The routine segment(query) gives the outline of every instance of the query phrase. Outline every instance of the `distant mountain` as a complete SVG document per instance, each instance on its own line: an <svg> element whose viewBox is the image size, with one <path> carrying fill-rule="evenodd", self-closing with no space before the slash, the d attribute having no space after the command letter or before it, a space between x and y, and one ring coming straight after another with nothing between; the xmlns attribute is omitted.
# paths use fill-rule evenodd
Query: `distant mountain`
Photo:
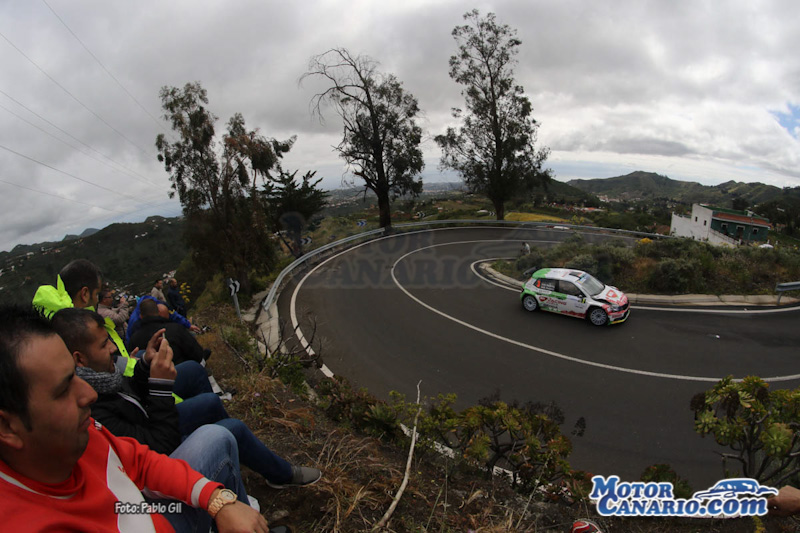
<svg viewBox="0 0 800 533"><path fill-rule="evenodd" d="M4 302L29 303L37 287L43 284L55 284L57 275L61 268L73 259L85 258L95 263L103 272L107 282L112 286L136 294L142 294L150 289L153 280L167 272L176 269L188 251L182 239L182 218L149 217L144 223L116 223L101 230L89 229L71 240L17 246L10 252L0 252L0 299Z"/></svg>
<svg viewBox="0 0 800 533"><path fill-rule="evenodd" d="M100 231L99 229L92 228L88 228L82 232L79 236L79 238L83 238L88 237Z"/></svg>
<svg viewBox="0 0 800 533"><path fill-rule="evenodd" d="M546 188L538 186L532 190L532 197L541 196L549 202L564 203L582 203L595 204L599 205L599 201L595 195L589 191L585 191L570 184L556 180L552 180L548 183Z"/></svg>
<svg viewBox="0 0 800 533"><path fill-rule="evenodd" d="M742 198L750 207L786 196L788 190L760 183L745 183L730 181L714 186L706 186L699 183L675 180L655 173L637 171L627 175L602 179L578 179L569 181L568 184L592 194L605 196L612 200L634 201L639 200L669 200L686 204L699 203L707 203L722 207L730 207L734 198Z"/></svg>

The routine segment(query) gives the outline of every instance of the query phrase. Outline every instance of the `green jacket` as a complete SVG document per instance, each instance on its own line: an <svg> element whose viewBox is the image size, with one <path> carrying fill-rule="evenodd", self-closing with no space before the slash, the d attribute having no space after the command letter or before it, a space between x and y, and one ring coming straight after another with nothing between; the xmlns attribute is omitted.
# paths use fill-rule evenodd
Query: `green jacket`
<svg viewBox="0 0 800 533"><path fill-rule="evenodd" d="M45 316L49 319L59 310L66 308L74 307L72 299L66 291L62 279L58 275L56 287L45 285L39 287L34 296L32 303L34 307L41 309ZM123 341L115 331L115 324L108 318L104 318L104 326L110 337L118 349L120 354L128 359L124 376L132 376L136 360L130 357L126 349ZM89 308L91 311L95 308Z"/></svg>

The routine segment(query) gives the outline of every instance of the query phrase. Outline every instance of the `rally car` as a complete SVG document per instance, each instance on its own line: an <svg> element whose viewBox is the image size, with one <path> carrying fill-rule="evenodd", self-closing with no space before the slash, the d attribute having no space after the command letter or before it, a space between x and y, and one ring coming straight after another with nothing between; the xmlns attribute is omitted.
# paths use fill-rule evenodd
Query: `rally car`
<svg viewBox="0 0 800 533"><path fill-rule="evenodd" d="M606 285L587 273L576 269L560 268L544 268L536 271L523 287L520 297L524 309L531 312L540 309L589 320L594 325L601 326L624 322L629 316L630 311L627 296L617 288Z"/></svg>

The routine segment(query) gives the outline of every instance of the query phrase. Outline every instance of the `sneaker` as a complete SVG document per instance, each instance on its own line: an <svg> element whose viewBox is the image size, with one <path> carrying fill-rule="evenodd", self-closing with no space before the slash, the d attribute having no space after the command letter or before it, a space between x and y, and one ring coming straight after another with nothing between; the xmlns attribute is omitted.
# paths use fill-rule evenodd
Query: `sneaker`
<svg viewBox="0 0 800 533"><path fill-rule="evenodd" d="M292 477L289 482L282 484L276 484L266 480L267 485L276 489L282 489L290 487L296 487L312 485L321 479L322 475L321 471L317 468L292 466Z"/></svg>
<svg viewBox="0 0 800 533"><path fill-rule="evenodd" d="M593 522L589 520L583 519L579 519L572 524L571 533L602 533L602 530Z"/></svg>

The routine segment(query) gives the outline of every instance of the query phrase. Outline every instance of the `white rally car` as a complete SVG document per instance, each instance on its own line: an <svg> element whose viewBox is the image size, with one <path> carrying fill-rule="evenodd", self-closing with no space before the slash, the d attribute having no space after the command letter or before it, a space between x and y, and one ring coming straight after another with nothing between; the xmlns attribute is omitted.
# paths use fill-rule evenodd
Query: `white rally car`
<svg viewBox="0 0 800 533"><path fill-rule="evenodd" d="M520 297L524 308L528 311L535 311L540 308L544 310L587 319L593 324L599 326L624 322L628 318L630 311L627 296L618 289L604 284L589 274L579 270L563 268L544 268L536 271L523 287Z"/></svg>

